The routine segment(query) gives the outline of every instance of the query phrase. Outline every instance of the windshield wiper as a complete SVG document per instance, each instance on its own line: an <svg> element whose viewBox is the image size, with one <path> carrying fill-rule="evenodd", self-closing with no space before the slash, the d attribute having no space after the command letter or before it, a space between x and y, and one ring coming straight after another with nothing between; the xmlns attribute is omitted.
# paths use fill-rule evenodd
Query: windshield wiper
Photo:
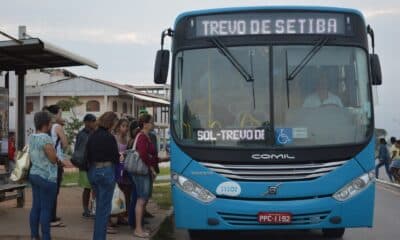
<svg viewBox="0 0 400 240"><path fill-rule="evenodd" d="M250 82L254 81L254 80L253 76L246 71L246 70L232 54L217 37L214 37L210 39L219 50L222 55L226 57L237 70L243 77L246 81Z"/></svg>
<svg viewBox="0 0 400 240"><path fill-rule="evenodd" d="M247 82L251 82L252 84L252 91L253 109L255 109L256 108L255 101L254 78L253 65L253 57L254 56L250 55L251 75L240 63L217 37L214 37L210 39L218 49L221 54L226 57L237 70L243 77Z"/></svg>
<svg viewBox="0 0 400 240"><path fill-rule="evenodd" d="M329 39L330 38L327 37L323 38L319 41L317 43L307 54L293 70L290 74L287 74L287 80L293 80L304 68L308 63L319 51L328 41ZM288 69L288 64L287 55L286 58L286 69Z"/></svg>

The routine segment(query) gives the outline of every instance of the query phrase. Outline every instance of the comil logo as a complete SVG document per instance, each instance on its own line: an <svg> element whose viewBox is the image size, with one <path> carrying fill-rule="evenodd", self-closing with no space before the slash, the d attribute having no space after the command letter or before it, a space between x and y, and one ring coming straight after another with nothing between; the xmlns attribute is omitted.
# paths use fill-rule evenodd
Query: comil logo
<svg viewBox="0 0 400 240"><path fill-rule="evenodd" d="M295 156L288 154L270 154L264 153L266 154L255 154L251 155L251 158L254 159L264 159L266 160L271 159L278 160L295 159Z"/></svg>

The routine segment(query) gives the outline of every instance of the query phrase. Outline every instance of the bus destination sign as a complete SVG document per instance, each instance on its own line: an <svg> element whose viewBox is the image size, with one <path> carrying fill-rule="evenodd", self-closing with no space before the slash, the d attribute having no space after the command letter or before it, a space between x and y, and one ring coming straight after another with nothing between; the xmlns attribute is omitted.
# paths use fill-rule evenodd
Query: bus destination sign
<svg viewBox="0 0 400 240"><path fill-rule="evenodd" d="M346 23L350 29L350 17L345 17L345 14L331 13L315 13L306 12L302 13L251 13L231 14L211 15L199 16L190 22L192 29L195 28L194 32L196 37L238 36L243 35L268 35L291 34L323 34L342 35L346 34Z"/></svg>

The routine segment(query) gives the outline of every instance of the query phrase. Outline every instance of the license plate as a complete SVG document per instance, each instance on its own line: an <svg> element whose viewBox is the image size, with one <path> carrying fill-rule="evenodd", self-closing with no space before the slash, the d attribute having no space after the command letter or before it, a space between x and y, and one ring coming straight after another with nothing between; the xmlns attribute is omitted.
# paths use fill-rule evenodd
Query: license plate
<svg viewBox="0 0 400 240"><path fill-rule="evenodd" d="M258 215L258 222L261 224L290 224L292 219L292 215L289 213L278 213L264 212L260 212Z"/></svg>

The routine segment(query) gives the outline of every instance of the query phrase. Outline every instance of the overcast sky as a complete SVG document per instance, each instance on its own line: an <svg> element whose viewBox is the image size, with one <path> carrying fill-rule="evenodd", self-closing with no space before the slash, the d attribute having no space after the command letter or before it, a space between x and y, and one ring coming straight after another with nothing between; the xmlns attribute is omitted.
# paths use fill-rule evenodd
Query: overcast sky
<svg viewBox="0 0 400 240"><path fill-rule="evenodd" d="M161 30L173 25L175 17L182 12L190 10L233 6L280 5L319 5L355 8L364 13L367 23L372 25L375 31L376 39L376 52L380 55L384 85L378 88L379 96L379 102L375 109L377 127L386 128L393 135L400 136L400 106L394 101L399 100L400 82L397 72L400 67L400 49L399 44L395 45L400 39L400 1L394 0L357 0L335 1L326 0L322 1L310 0L298 1L282 0L278 1L234 0L148 0L144 1L130 0L71 0L67 1L55 0L14 0L1 3L0 29L16 36L18 25L26 25L29 35L38 37L92 60L99 64L99 69L95 70L85 67L78 67L69 69L78 74L122 83L137 84L152 84L154 57L159 46Z"/></svg>

